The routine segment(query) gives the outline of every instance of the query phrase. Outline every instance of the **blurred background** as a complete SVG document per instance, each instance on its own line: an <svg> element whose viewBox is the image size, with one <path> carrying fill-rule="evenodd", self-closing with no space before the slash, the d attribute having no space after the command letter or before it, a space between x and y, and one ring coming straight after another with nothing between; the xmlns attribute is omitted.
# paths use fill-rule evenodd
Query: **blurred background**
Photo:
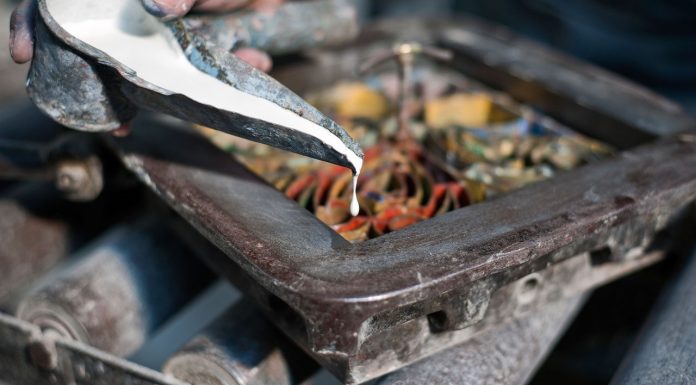
<svg viewBox="0 0 696 385"><path fill-rule="evenodd" d="M364 22L385 17L451 17L457 13L467 13L504 25L521 34L613 71L648 87L684 105L693 115L696 111L696 2L689 0L656 1L644 0L525 0L521 1L503 0L432 0L428 1L408 0L354 0ZM0 102L5 103L22 97L23 76L28 67L12 65L7 49L0 49ZM17 1L1 0L0 5L0 21L4 26L0 35L3 46L7 47L10 13Z"/></svg>
<svg viewBox="0 0 696 385"><path fill-rule="evenodd" d="M464 13L475 15L487 20L504 25L523 35L627 77L683 104L692 114L696 113L696 2L689 0L656 1L646 0L474 0L383 0L377 1L359 0L363 20L382 17L449 16Z"/></svg>

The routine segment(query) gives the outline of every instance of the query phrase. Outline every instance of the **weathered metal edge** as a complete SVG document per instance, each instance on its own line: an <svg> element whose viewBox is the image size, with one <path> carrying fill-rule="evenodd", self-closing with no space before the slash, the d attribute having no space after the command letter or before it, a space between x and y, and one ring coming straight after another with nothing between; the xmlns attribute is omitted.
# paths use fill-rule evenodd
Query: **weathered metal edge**
<svg viewBox="0 0 696 385"><path fill-rule="evenodd" d="M455 66L489 85L507 91L512 97L532 105L572 127L580 129L590 135L623 149L629 148L666 135L696 127L696 121L677 104L641 86L599 67L552 50L501 27L496 28L475 19L465 19L467 28L445 28L437 37L439 44L455 52Z"/></svg>
<svg viewBox="0 0 696 385"><path fill-rule="evenodd" d="M0 369L0 380L17 385L31 385L43 383L58 383L62 384L87 383L98 385L118 384L131 385L187 385L182 382L158 372L108 354L80 343L53 336L44 335L38 327L10 316L0 313Z"/></svg>
<svg viewBox="0 0 696 385"><path fill-rule="evenodd" d="M187 153L201 155L200 159L186 159L157 143L156 133L163 129L152 126L118 142L122 156L129 167L175 207L181 208L185 217L198 221L208 234L218 234L217 246L246 255L237 263L254 265L290 292L324 302L383 302L391 298L405 297L410 286L433 287L445 280L472 281L481 276L461 274L464 270L479 274L487 265L494 269L487 274L543 256L614 227L627 224L630 219L655 220L653 230L661 228L676 209L696 197L696 144L675 138L623 154L614 159L585 167L511 193L498 199L462 209L367 242L350 245L305 210L295 204L224 154L193 134L160 134L172 143L187 143ZM416 267L427 268L431 276L421 275L420 282L415 273ZM390 271L389 278L372 281L384 271ZM240 239L230 226L243 230L245 239ZM518 202L537 205L533 207L519 207ZM290 281L292 277L304 279L302 283ZM462 229L453 234L451 228ZM362 284L372 282L369 289Z"/></svg>
<svg viewBox="0 0 696 385"><path fill-rule="evenodd" d="M535 313L524 316L509 322L497 328L484 332L468 341L401 369L378 380L377 385L415 385L428 384L451 385L480 385L489 384L512 385L526 384L558 340L563 334L585 302L586 294L576 297L546 304Z"/></svg>
<svg viewBox="0 0 696 385"><path fill-rule="evenodd" d="M591 253L584 253L549 266L545 263L538 263L536 267L521 267L509 273L502 286L496 277L479 281L468 290L456 292L451 298L453 306L446 311L466 315L459 319L451 317L452 327L441 329L433 322L434 317L447 317L451 314L428 313L439 307L435 306L420 312L406 308L399 311L404 317L397 323L380 324L378 318L362 325L360 333L370 333L362 342L357 353L345 355L327 351L314 355L348 384L361 383L400 368L485 333L522 316L535 314L546 304L568 299L627 274L650 265L664 258L665 253L661 251L644 253L634 259L596 265ZM538 265L549 267L538 270Z"/></svg>
<svg viewBox="0 0 696 385"><path fill-rule="evenodd" d="M369 366L388 346L362 346L378 340L396 343L404 333L398 328L412 320L441 312L449 321L440 335L457 334L460 328L471 328L453 339L452 343L468 338L473 331L506 318L481 318L492 296L502 287L533 272L548 270L574 255L607 247L608 253L629 265L681 205L696 197L696 144L679 139L667 140L561 176L556 179L514 192L497 200L452 213L362 245L350 245L314 217L197 135L170 129L166 145L161 143L162 130L152 124L148 129L136 130L129 138L117 140L127 165L176 210L229 256L212 262L222 271L234 260L266 293L252 295L291 336L337 374L352 383L362 381L444 348L448 343L424 344L394 365ZM472 300L483 312L468 313L459 307L463 298ZM422 252L422 248L438 251L444 244L448 249L436 256L450 259L444 264ZM185 143L188 152L172 154L170 148ZM465 229L478 221L477 227L453 235L451 228ZM408 243L394 242L394 238L406 237ZM426 320L419 330L430 329ZM482 296L476 294L481 287L485 288ZM520 209L516 202L528 203ZM634 270L626 267L622 275ZM599 281L616 278L614 274ZM327 269L320 272L309 267Z"/></svg>

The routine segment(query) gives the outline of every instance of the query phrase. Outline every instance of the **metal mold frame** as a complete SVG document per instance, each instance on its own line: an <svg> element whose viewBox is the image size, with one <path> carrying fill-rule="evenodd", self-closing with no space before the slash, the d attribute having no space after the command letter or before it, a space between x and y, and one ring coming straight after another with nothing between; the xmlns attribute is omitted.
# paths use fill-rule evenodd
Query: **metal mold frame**
<svg viewBox="0 0 696 385"><path fill-rule="evenodd" d="M225 254L210 253L209 263L248 294L293 339L346 383L360 383L439 351L553 299L566 298L657 261L661 253L644 253L656 234L685 206L696 199L696 141L693 121L670 102L599 69L525 41L504 30L470 19L451 24L410 21L384 24L368 31L352 49L315 54L313 62L277 72L280 79L311 72L303 86L312 87L353 70L360 53L407 38L406 33L454 51L454 66L579 130L622 148L646 144L623 152L614 158L592 164L477 205L467 207L369 241L351 245L323 223L208 142L190 132L141 121L129 138L111 140L127 166ZM600 265L591 253L612 253Z"/></svg>

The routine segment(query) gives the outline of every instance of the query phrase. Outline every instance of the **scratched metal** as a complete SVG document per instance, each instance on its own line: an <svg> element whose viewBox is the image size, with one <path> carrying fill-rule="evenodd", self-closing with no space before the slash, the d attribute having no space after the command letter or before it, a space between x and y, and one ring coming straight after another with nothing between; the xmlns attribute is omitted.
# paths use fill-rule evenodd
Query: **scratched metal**
<svg viewBox="0 0 696 385"><path fill-rule="evenodd" d="M108 226L142 207L138 202L143 189L130 182L124 183L124 171L112 172L116 165L113 159L104 163L108 173L107 187L93 202L71 202L65 199L65 194L56 187L54 182L56 165L65 160L74 160L100 152L91 145L97 142L95 137L71 131L64 136L66 130L39 112L35 106L27 101L0 115L0 163L7 162L16 172L12 177L13 184L0 191L0 265L0 307L12 308L17 295L32 282L102 232Z"/></svg>
<svg viewBox="0 0 696 385"><path fill-rule="evenodd" d="M246 300L242 300L232 306L168 360L163 367L163 372L193 384L222 385L292 385L301 383L308 378L319 368L318 364L305 354L273 326L253 304Z"/></svg>
<svg viewBox="0 0 696 385"><path fill-rule="evenodd" d="M263 12L243 11L234 13L227 17L203 15L192 15L182 19L186 29L208 43L228 51L243 47L253 47L274 55L295 52L308 48L338 44L348 42L358 34L359 30L355 8L346 0L312 0L299 2L291 2L280 7Z"/></svg>
<svg viewBox="0 0 696 385"><path fill-rule="evenodd" d="M71 228L66 221L55 218L48 218L35 214L35 209L42 206L47 207L52 206L61 196L56 192L51 193L46 186L36 185L17 186L3 196L0 200L0 263L2 267L0 271L0 304L4 305L5 301L28 283L42 275L68 256L75 246L70 237ZM36 199L27 199L33 195ZM23 198L23 201L18 200L18 196Z"/></svg>
<svg viewBox="0 0 696 385"><path fill-rule="evenodd" d="M219 271L236 281L239 276L236 265L244 269L242 286L267 310L276 323L345 381L352 383L364 381L470 337L474 331L496 323L514 312L515 296L501 288L536 271L548 272L571 256L607 247L616 261L572 271L596 285L655 261L643 258L632 259L682 205L696 197L696 144L673 138L622 155L617 158L580 169L506 195L494 201L472 206L376 239L352 246L314 217L202 139L185 132L169 132L166 145L160 140L165 131L148 123L148 129L136 129L130 138L118 140L127 166L230 257L212 260ZM568 278L556 284L550 298L578 293L589 286L566 285ZM618 270L608 274L604 269L611 267ZM181 146L187 152L171 151ZM543 303L543 296L533 301Z"/></svg>
<svg viewBox="0 0 696 385"><path fill-rule="evenodd" d="M497 328L486 331L466 342L399 370L380 379L377 385L416 385L427 384L450 385L518 385L528 383L534 373L569 325L584 303L584 297L582 296L543 305L537 312L511 321Z"/></svg>
<svg viewBox="0 0 696 385"><path fill-rule="evenodd" d="M30 97L46 113L65 126L86 131L103 131L115 129L133 118L136 106L164 113L262 143L348 167L353 167L345 156L315 137L293 130L196 102L185 95L175 94L144 81L129 68L111 58L105 53L86 44L69 34L52 18L44 0L39 0L36 31L38 40L34 61L29 74L28 89ZM361 154L359 147L342 128L273 79L244 62L225 49L208 46L195 33L187 31L182 21L175 21L172 26L188 54L201 53L201 60L191 58L192 64L232 86L275 102L283 107L299 113L305 118L318 124L337 136L356 153ZM311 3L304 9L306 18L326 17L326 8ZM313 32L321 34L326 25L319 23ZM283 35L280 30L272 29L269 33ZM346 25L340 20L334 27Z"/></svg>
<svg viewBox="0 0 696 385"><path fill-rule="evenodd" d="M524 310L529 311L550 300L571 296L656 261L659 254L641 254L655 236L683 206L696 198L696 141L690 132L650 142L653 138L693 126L693 122L644 90L583 64L577 73L611 79L613 98L625 101L624 108L632 108L631 101L643 100L641 107L663 117L659 130L646 130L638 117L620 120L617 112L577 103L551 111L553 117L566 122L577 111L591 111L594 118L576 122L572 128L591 134L597 121L616 122L616 133L609 128L603 138L618 147L627 147L626 129L644 145L624 152L611 159L577 169L490 201L455 211L395 233L353 245L204 140L188 132L171 130L146 122L128 138L114 141L128 167L228 256L211 259L221 273L240 285L285 332L346 383L360 383L466 340ZM318 55L318 62L284 72L305 75L306 87L328 84L344 74L364 52L390 45L398 35L369 30L356 48ZM555 53L538 48L547 60L545 70L532 73L527 81L542 88L558 73L573 72L575 63ZM529 297L515 289L529 278L542 294ZM603 101L606 88L590 81L585 92ZM575 89L560 82L553 91L572 101ZM480 64L482 70L505 75L506 67ZM423 30L403 23L397 30L409 34ZM460 48L453 45L455 66L462 61ZM481 26L463 22L457 27L464 31ZM493 39L499 33L489 27ZM353 56L352 64L341 60Z"/></svg>
<svg viewBox="0 0 696 385"><path fill-rule="evenodd" d="M568 275L547 286L549 292L532 300L529 309L552 298L566 297L654 262L657 258L637 257L678 210L696 197L696 143L689 134L663 139L626 152L617 157L575 170L487 202L456 211L373 240L351 245L311 215L209 144L186 132L169 133L166 147L155 125L147 122L148 129L136 129L132 137L116 141L126 165L227 254L228 258L211 258L221 271L249 293L281 328L345 382L354 383L365 381L465 340L515 314L520 296L512 291L513 284L536 272L546 280L566 264L577 264L567 274L583 284L568 285ZM625 120L623 125L643 141L692 125L678 111L667 108L661 98L646 98L642 106L664 117L659 133L646 130L637 121ZM351 65L331 59L332 54L318 55L320 65L305 64L284 74L313 74L305 78L311 87L331 82ZM549 60L545 71L538 71L529 81L541 87L557 71L573 71L573 63L550 51L542 53L558 60ZM613 97L629 102L646 95L643 90L598 71L617 85ZM357 57L372 44L389 46L368 31L365 44L338 54L338 58ZM613 113L577 105L578 109L591 109L598 120L617 121ZM591 134L596 120L585 120L572 127ZM603 265L581 253L611 254ZM590 82L587 92L601 98L606 89ZM558 87L554 91L573 101L573 87ZM557 109L552 116L564 120L574 109ZM622 135L605 135L611 145L621 144ZM505 68L481 65L488 71L505 73ZM592 76L594 68L584 65L579 69ZM466 31L471 25L462 22L459 28ZM451 47L457 64L458 47ZM401 25L401 31L419 31ZM171 150L186 147L186 152Z"/></svg>
<svg viewBox="0 0 696 385"><path fill-rule="evenodd" d="M582 303L577 297L565 301L547 305L536 314L514 320L507 324L476 337L469 342L383 378L380 383L390 384L395 383L444 383L461 384L460 379L472 380L476 383L519 383L513 380L525 378L562 330ZM0 314L0 379L15 385L32 385L40 383L68 384L185 385L174 377L157 372L118 358L78 342L44 334L38 327L9 316ZM249 356L277 362L277 339L273 339L273 332L255 336L250 345L238 344L233 348L237 351L248 351L235 364L244 367L250 362ZM523 353L520 357L507 354L499 359L504 365L485 365L496 357L489 352L496 346L508 346L507 352L513 351ZM468 366L474 360L484 363L484 365L465 371L451 370L453 365L460 365L464 357ZM286 375L286 381L293 381L293 367L276 367L276 374ZM244 377L243 381L269 374L269 367L262 367L260 373L248 372L253 377ZM261 326L247 324L252 330L265 331L271 326L263 322ZM232 341L225 333L218 329L218 337ZM286 357L294 360L293 364L306 359L298 357ZM534 352L531 356L523 354L530 351Z"/></svg>
<svg viewBox="0 0 696 385"><path fill-rule="evenodd" d="M354 77L355 72L365 61L392 47L394 41L413 41L430 44L453 52L454 58L447 63L465 74L495 89L503 91L524 104L528 104L578 131L622 149L645 143L658 137L694 127L694 120L677 104L649 90L593 65L581 61L528 40L501 26L487 23L477 19L458 16L455 20L393 19L373 25L361 35L352 49L311 52L321 65L289 65L274 71L274 76L293 90L301 94L327 86L337 79Z"/></svg>
<svg viewBox="0 0 696 385"><path fill-rule="evenodd" d="M116 87L107 87L114 82L101 68L87 57L63 43L60 38L47 29L41 18L37 16L35 28L36 41L33 58L27 80L27 92L34 103L47 115L62 125L73 128L91 132L113 130L132 119L136 111L135 106L126 100Z"/></svg>
<svg viewBox="0 0 696 385"><path fill-rule="evenodd" d="M38 327L12 317L0 313L0 371L0 381L15 385L56 384L75 385L107 385L112 384L135 385L187 385L173 378L118 358L80 343L59 337L44 335Z"/></svg>
<svg viewBox="0 0 696 385"><path fill-rule="evenodd" d="M18 307L17 316L42 328L73 339L118 356L124 356L134 352L159 328L215 280L215 275L201 263L171 229L156 220L149 219L138 221L113 229L97 240L79 256L71 268L58 274L23 298Z"/></svg>

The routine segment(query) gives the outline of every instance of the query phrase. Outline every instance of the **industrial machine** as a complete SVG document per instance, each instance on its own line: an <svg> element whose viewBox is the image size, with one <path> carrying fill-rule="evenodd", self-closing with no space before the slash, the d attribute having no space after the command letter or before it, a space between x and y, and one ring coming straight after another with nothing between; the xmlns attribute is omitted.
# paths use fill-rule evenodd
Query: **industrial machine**
<svg viewBox="0 0 696 385"><path fill-rule="evenodd" d="M359 234L326 224L307 205L216 145L189 124L147 112L138 116L128 137L71 131L30 109L0 121L0 229L0 296L6 314L0 314L0 380L12 384L297 384L323 367L347 385L371 381L384 384L425 383L519 383L527 379L583 302L583 293L657 262L685 245L680 232L691 222L696 191L696 122L671 102L617 76L524 39L503 28L462 17L456 20L392 20L365 27L357 38L331 39L331 48L319 48L315 40L278 64L270 75L301 96L348 79L370 85L376 79L396 79L394 98L397 133L409 122L408 107L444 78L444 89L485 95L528 132L551 130L550 136L579 135L606 149L601 156L511 188L497 190L485 179L487 199L474 198L474 177L466 174L467 203L450 203L449 209L402 226L372 222L372 230ZM233 283L245 296L172 355L158 372L126 359L219 277ZM132 78L121 90L132 105L150 108L238 134L251 123L236 115L217 114L176 95L163 97L134 87ZM349 166L341 154L323 152L310 141L288 145L293 138L252 133L245 137ZM43 97L59 85L40 78L52 65L45 56L34 65L30 89L43 111L62 110ZM425 159L451 174L448 158L427 146ZM104 110L89 117L106 122L119 121L127 110ZM278 92L262 79L245 86L264 97ZM108 62L97 65L99 75L119 83ZM303 110L303 100L282 94L291 109ZM636 368L646 367L650 354L637 352ZM54 35L52 44L74 55L73 49ZM694 288L685 283L673 289L683 295ZM220 69L236 72L235 65L220 61ZM664 318L677 305L666 299ZM94 80L83 74L76 88ZM56 26L41 30L50 37ZM312 109L308 118L322 120ZM317 32L332 28L320 23ZM508 353L496 357L496 347ZM57 120L72 125L62 114ZM90 56L76 56L90 64Z"/></svg>

